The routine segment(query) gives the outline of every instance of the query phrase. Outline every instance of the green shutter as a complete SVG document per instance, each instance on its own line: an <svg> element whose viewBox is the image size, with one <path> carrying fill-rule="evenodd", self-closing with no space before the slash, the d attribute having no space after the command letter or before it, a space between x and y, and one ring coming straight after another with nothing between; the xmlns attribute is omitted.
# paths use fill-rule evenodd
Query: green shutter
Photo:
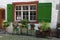
<svg viewBox="0 0 60 40"><path fill-rule="evenodd" d="M12 4L7 4L7 20L8 22L12 22L13 21L13 17L12 12L13 11L12 8Z"/></svg>
<svg viewBox="0 0 60 40"><path fill-rule="evenodd" d="M51 15L52 7L52 3L38 3L38 22L42 22L43 21L47 22L51 22Z"/></svg>

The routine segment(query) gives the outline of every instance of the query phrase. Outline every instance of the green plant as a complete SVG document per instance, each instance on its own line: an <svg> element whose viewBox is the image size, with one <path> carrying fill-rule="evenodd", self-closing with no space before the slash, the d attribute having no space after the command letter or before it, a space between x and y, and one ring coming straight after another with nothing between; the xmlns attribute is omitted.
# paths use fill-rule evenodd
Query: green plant
<svg viewBox="0 0 60 40"><path fill-rule="evenodd" d="M6 29L9 25L11 23L7 22L3 22L3 29Z"/></svg>
<svg viewBox="0 0 60 40"><path fill-rule="evenodd" d="M22 33L22 29L24 28L28 29L28 24L27 26L28 22L28 20L26 19L25 19L21 20L20 28L21 30L21 35ZM28 31L27 29L27 34L28 32Z"/></svg>
<svg viewBox="0 0 60 40"><path fill-rule="evenodd" d="M21 19L21 23L20 27L22 28L27 27L28 21L27 19L23 19L22 21Z"/></svg>
<svg viewBox="0 0 60 40"><path fill-rule="evenodd" d="M40 30L37 30L41 33L41 37L45 37L49 36L51 31L50 24L48 22L44 22L44 21L40 24L41 26L37 28Z"/></svg>
<svg viewBox="0 0 60 40"><path fill-rule="evenodd" d="M16 27L13 27L13 32L16 34L18 34L18 30L20 30Z"/></svg>
<svg viewBox="0 0 60 40"><path fill-rule="evenodd" d="M14 22L13 25L13 30L14 34L18 34L19 29L18 28L18 22Z"/></svg>
<svg viewBox="0 0 60 40"><path fill-rule="evenodd" d="M50 26L48 22L42 22L41 28L39 28L43 31L47 31L50 30Z"/></svg>

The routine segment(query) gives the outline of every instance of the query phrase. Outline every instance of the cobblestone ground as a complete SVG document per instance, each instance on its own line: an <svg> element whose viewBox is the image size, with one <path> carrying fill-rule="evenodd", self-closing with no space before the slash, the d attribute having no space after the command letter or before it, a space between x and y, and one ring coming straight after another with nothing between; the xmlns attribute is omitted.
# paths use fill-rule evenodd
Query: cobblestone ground
<svg viewBox="0 0 60 40"><path fill-rule="evenodd" d="M55 37L49 38L39 38L31 36L27 36L21 35L17 35L5 34L0 34L0 40L60 40L59 38L53 38Z"/></svg>

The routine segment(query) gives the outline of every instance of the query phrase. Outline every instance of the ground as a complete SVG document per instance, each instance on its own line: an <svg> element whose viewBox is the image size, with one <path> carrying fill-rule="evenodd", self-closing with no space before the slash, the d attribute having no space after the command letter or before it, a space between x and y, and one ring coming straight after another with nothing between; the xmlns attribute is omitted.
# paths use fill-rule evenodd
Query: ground
<svg viewBox="0 0 60 40"><path fill-rule="evenodd" d="M51 37L53 38L39 38L31 36L21 35L17 35L5 34L0 34L0 40L60 40L59 38Z"/></svg>

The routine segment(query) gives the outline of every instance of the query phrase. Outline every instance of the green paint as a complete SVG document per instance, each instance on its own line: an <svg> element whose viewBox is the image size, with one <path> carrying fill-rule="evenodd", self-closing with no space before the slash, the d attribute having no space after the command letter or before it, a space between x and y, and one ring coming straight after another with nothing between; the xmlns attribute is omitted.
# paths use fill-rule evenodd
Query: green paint
<svg viewBox="0 0 60 40"><path fill-rule="evenodd" d="M13 21L13 17L12 10L13 12L12 5L13 4L7 4L7 20L8 22L12 22Z"/></svg>
<svg viewBox="0 0 60 40"><path fill-rule="evenodd" d="M52 3L38 3L38 22L42 22L43 21L47 22L51 22L51 15L52 7Z"/></svg>

